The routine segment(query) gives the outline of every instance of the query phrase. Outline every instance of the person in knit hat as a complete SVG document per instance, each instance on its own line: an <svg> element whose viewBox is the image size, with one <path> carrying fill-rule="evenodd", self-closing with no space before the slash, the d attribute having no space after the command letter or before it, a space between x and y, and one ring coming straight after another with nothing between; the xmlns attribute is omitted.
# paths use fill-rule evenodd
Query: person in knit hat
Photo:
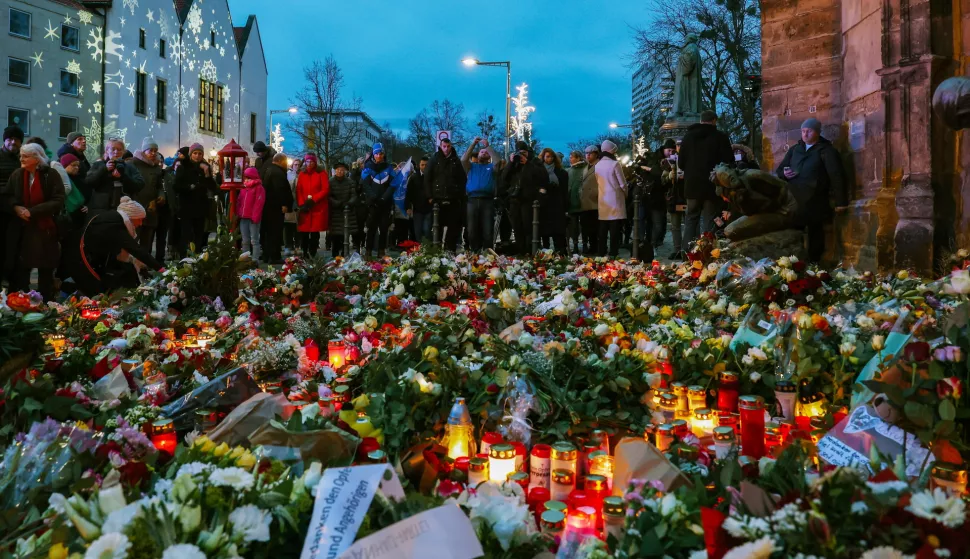
<svg viewBox="0 0 970 559"><path fill-rule="evenodd" d="M272 147L267 147L263 141L256 141L253 146L253 151L256 155L253 166L256 167L262 181L266 182L265 173L269 165L271 165L274 157L277 153Z"/></svg>
<svg viewBox="0 0 970 559"><path fill-rule="evenodd" d="M265 190L260 179L258 170L254 167L247 167L243 173L244 179L244 188L239 191L235 207L242 236L242 243L241 248L243 252L250 251L254 261L259 261L261 255L260 236L260 224L265 203Z"/></svg>
<svg viewBox="0 0 970 559"><path fill-rule="evenodd" d="M71 188L67 195L65 203L65 210L72 219L75 226L78 227L83 223L83 215L87 212L86 201L83 192L78 188L76 180L78 176L80 168L80 160L74 155L70 153L65 153L59 160L61 165L64 169L68 176L71 184Z"/></svg>
<svg viewBox="0 0 970 559"><path fill-rule="evenodd" d="M134 166L144 179L144 187L131 197L145 208L147 214L138 232L139 242L146 248L151 249L159 222L159 209L165 202L163 179L163 170L157 158L158 152L158 146L151 137L144 139L141 145L142 149L136 151L130 164Z"/></svg>
<svg viewBox="0 0 970 559"><path fill-rule="evenodd" d="M789 149L776 171L777 176L788 182L789 188L799 205L794 227L807 228L808 236L808 257L810 262L818 262L823 254L825 241L824 224L833 217L833 209L840 212L845 210L848 204L848 197L844 169L838 152L829 140L821 136L822 124L817 118L810 118L801 123L801 140Z"/></svg>
<svg viewBox="0 0 970 559"><path fill-rule="evenodd" d="M122 196L132 196L144 187L144 180L136 168L132 165L124 162L124 156L126 150L124 141L118 138L109 138L105 144L105 152L103 158L93 163L85 181L89 192L88 205L92 210L100 210L116 208Z"/></svg>
<svg viewBox="0 0 970 559"><path fill-rule="evenodd" d="M176 166L174 188L177 193L179 210L178 215L181 225L179 252L182 258L186 257L190 249L199 255L209 239L204 227L210 204L209 193L218 194L218 189L212 177L211 167L205 162L203 146L197 143L189 148L189 158Z"/></svg>
<svg viewBox="0 0 970 559"><path fill-rule="evenodd" d="M136 239L137 229L146 215L145 207L125 195L115 210L95 213L88 218L78 243L79 253L74 263L74 271L72 276L81 292L89 296L110 292L116 289L136 287L140 282L137 268L146 267L157 271L163 269L163 264L154 258L149 250L140 245Z"/></svg>
<svg viewBox="0 0 970 559"><path fill-rule="evenodd" d="M542 163L536 157L529 144L520 140L515 145L516 150L502 172L502 180L500 184L499 197L508 201L509 214L519 254L524 255L532 254L533 228L533 201L538 199L540 190L546 189L549 181L548 173Z"/></svg>

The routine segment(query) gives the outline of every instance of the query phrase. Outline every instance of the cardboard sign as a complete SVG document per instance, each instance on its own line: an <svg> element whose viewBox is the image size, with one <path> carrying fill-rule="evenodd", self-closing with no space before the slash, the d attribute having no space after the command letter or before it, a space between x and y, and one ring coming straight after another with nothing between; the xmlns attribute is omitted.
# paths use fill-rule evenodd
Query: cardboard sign
<svg viewBox="0 0 970 559"><path fill-rule="evenodd" d="M386 464L327 469L318 485L313 513L300 559L335 559L351 545L377 491L381 490L386 497L397 500L404 500L403 489L393 469Z"/></svg>
<svg viewBox="0 0 970 559"><path fill-rule="evenodd" d="M446 139L450 141L452 140L452 134L450 130L441 130L436 132L435 137L436 143L436 147L440 147L441 142Z"/></svg>
<svg viewBox="0 0 970 559"><path fill-rule="evenodd" d="M923 467L929 467L935 460L928 449L924 448L916 435L904 432L901 428L890 424L880 418L871 406L865 405L855 409L824 436L817 444L818 456L832 465L839 466L863 468L871 471L869 460L870 449L875 446L881 455L892 461L902 454L904 444L906 448L906 475L916 477L921 475Z"/></svg>
<svg viewBox="0 0 970 559"><path fill-rule="evenodd" d="M612 494L619 497L626 493L631 479L642 479L649 482L657 480L661 482L665 491L670 492L684 485L691 486L689 479L653 445L640 438L632 437L626 437L617 444L615 451L615 463Z"/></svg>
<svg viewBox="0 0 970 559"><path fill-rule="evenodd" d="M423 559L472 559L484 555L483 550L471 522L462 510L455 504L446 504L403 520L358 541L341 555L339 559L406 559L419 557Z"/></svg>

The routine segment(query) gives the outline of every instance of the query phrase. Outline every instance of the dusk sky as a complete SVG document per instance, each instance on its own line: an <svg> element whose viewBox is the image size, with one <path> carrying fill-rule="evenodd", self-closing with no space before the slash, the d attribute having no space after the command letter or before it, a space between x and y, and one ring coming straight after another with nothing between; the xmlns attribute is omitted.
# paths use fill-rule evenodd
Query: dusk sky
<svg viewBox="0 0 970 559"><path fill-rule="evenodd" d="M236 25L243 25L248 13L257 15L269 70L269 109L286 109L303 83L302 67L332 54L345 72L346 95L357 94L363 99L363 108L379 123L389 122L396 131L406 136L408 120L436 98L464 103L470 123L480 109L490 108L500 120L504 116L505 68L477 67L468 69L459 62L468 55L484 61L512 61L512 86L528 82L535 134L542 144L564 151L566 143L607 132L609 122L629 123L631 92L630 56L634 49L632 26L643 26L652 18L644 1L628 0L611 3L570 0L530 0L479 2L431 2L427 0L360 0L353 2L326 0L288 0L276 3L263 0L229 0Z"/></svg>

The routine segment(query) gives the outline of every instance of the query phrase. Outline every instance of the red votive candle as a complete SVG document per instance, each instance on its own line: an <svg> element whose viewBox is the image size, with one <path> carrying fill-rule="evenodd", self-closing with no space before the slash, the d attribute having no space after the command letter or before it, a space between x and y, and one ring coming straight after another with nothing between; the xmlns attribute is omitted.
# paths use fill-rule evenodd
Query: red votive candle
<svg viewBox="0 0 970 559"><path fill-rule="evenodd" d="M516 471L523 471L527 460L527 451L525 446L522 442L514 441L510 443L515 448L515 467Z"/></svg>
<svg viewBox="0 0 970 559"><path fill-rule="evenodd" d="M739 388L740 384L737 375L734 373L725 371L720 373L719 377L717 402L719 411L726 411L734 413L738 412Z"/></svg>
<svg viewBox="0 0 970 559"><path fill-rule="evenodd" d="M455 459L455 468L463 472L467 475L469 467L470 458L466 456L462 456Z"/></svg>
<svg viewBox="0 0 970 559"><path fill-rule="evenodd" d="M485 432L482 436L480 447L480 453L487 457L489 452L491 445L503 442L503 437L497 432Z"/></svg>
<svg viewBox="0 0 970 559"><path fill-rule="evenodd" d="M533 487L528 494L527 503L530 509L535 515L537 526L540 525L541 515L545 510L545 503L550 500L550 490L544 487Z"/></svg>
<svg viewBox="0 0 970 559"><path fill-rule="evenodd" d="M765 455L765 434L764 401L760 396L747 395L739 398L739 403L741 430L741 453L752 458L759 459Z"/></svg>

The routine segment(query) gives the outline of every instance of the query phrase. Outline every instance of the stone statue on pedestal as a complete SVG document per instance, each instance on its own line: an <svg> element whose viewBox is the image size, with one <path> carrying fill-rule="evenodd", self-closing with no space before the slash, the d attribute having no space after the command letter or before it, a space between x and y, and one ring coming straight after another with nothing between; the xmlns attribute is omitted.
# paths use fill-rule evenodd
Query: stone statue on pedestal
<svg viewBox="0 0 970 559"><path fill-rule="evenodd" d="M673 105L671 116L676 117L698 115L702 110L702 88L701 83L703 66L698 45L698 37L694 35L688 35L686 44L681 51L677 64L674 90Z"/></svg>

